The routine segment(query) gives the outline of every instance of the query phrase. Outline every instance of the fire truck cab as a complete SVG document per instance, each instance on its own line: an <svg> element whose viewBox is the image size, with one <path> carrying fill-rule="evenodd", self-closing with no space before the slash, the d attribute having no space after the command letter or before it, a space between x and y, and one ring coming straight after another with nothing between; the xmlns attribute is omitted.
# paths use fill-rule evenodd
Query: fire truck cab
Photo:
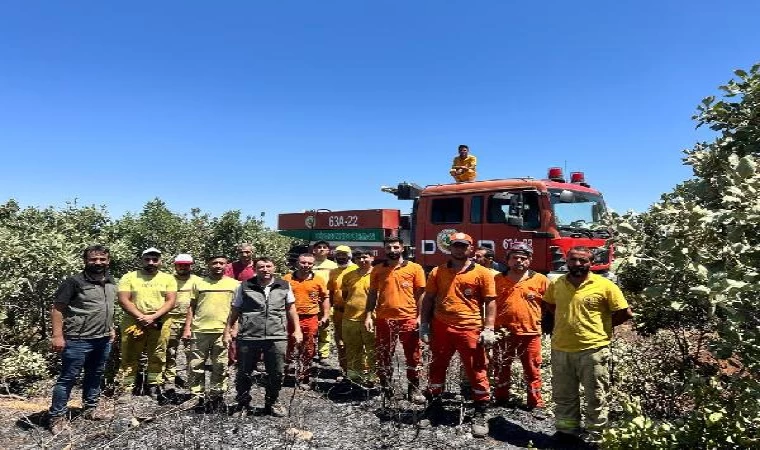
<svg viewBox="0 0 760 450"><path fill-rule="evenodd" d="M414 204L411 234L414 238L416 261L428 269L447 260L449 237L453 232L464 232L471 235L477 247L488 247L494 250L496 261L505 261L509 243L523 241L531 245L534 251L532 269L544 273L561 272L565 267L565 254L572 246L586 246L592 249L595 257L592 271L607 272L611 259L611 249L604 246L610 235L608 229L602 222L606 209L601 193L587 185L582 172L572 173L570 182L565 182L560 168L551 168L548 179L518 178L478 181L428 186L421 190Z"/></svg>

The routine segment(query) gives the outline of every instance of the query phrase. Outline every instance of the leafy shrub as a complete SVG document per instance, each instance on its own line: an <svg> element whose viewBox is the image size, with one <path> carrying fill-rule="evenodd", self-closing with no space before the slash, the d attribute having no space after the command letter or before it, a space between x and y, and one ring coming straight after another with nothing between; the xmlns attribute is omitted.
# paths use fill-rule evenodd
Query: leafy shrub
<svg viewBox="0 0 760 450"><path fill-rule="evenodd" d="M637 330L649 337L668 336L673 352L656 351L649 356L657 364L642 371L636 359L623 359L623 363L643 386L627 386L627 391L636 395L622 398L627 418L604 435L608 448L757 448L760 444L760 377L760 315L756 312L760 290L760 178L757 167L760 159L760 63L747 72L737 69L736 78L720 88L726 94L718 102L713 96L704 99L695 118L699 126L707 125L719 134L713 142L698 144L686 153L685 163L693 167L695 177L680 184L642 215L629 214L615 218L619 237L617 270L637 313ZM665 400L658 405L653 399Z"/></svg>
<svg viewBox="0 0 760 450"><path fill-rule="evenodd" d="M147 202L140 214L128 214L117 220L111 219L104 208L71 204L63 208L21 208L13 199L0 206L0 330L0 381L8 388L24 378L40 376L40 364L51 369L56 359L49 351L49 311L54 293L65 277L82 270L81 252L88 245L100 242L111 249L111 272L116 278L138 266L140 252L151 245L163 250L165 255L163 270L172 271L171 258L179 252L191 252L197 259L196 272L203 273L205 256L211 253L222 253L234 259L236 245L243 241L252 242L258 253L273 257L284 271L286 253L290 245L290 239L266 228L261 220L245 217L238 211L228 211L217 219L194 208L189 215L175 214L160 199ZM121 315L117 307L117 320Z"/></svg>

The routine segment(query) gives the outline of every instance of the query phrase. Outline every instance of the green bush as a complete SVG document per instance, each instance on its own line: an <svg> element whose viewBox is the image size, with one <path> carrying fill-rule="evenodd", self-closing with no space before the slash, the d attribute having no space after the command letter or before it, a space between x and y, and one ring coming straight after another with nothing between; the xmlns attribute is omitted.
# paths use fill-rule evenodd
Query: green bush
<svg viewBox="0 0 760 450"><path fill-rule="evenodd" d="M666 336L649 354L651 364L635 357L620 356L619 370L628 370L640 386L626 385L621 402L625 407L625 418L604 435L607 448L758 448L760 441L760 318L757 309L760 287L760 188L760 63L747 72L737 69L735 78L722 87L723 99L709 97L703 100L695 117L699 126L708 126L718 134L714 141L700 143L686 152L685 163L693 168L694 177L679 185L642 215L629 214L615 217L618 249L617 272L637 314L637 330L649 339Z"/></svg>
<svg viewBox="0 0 760 450"><path fill-rule="evenodd" d="M163 270L172 271L171 259L179 252L190 252L197 258L196 272L203 273L205 256L215 252L236 257L236 245L241 242L251 242L259 254L274 257L283 271L290 239L266 228L261 220L245 217L238 211L228 211L217 219L194 208L188 216L171 212L161 200L156 199L147 203L139 214L128 214L119 219L112 219L104 208L71 204L63 208L21 208L13 199L0 206L0 329L0 388L12 389L19 381L45 375L41 368L53 370L57 359L49 351L49 311L55 290L66 277L82 270L81 252L88 245L100 242L111 249L111 271L116 278L138 267L140 251L153 245L165 252Z"/></svg>

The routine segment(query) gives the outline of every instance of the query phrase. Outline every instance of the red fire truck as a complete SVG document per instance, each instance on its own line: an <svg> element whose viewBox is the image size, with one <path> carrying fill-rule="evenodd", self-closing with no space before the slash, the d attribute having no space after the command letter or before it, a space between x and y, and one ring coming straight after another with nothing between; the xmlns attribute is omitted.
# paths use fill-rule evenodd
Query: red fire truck
<svg viewBox="0 0 760 450"><path fill-rule="evenodd" d="M374 249L381 257L383 238L400 235L408 246L409 256L428 269L445 261L448 255L449 236L455 232L465 232L472 236L477 245L494 249L497 261L505 261L505 250L512 241L524 241L532 245L534 252L532 268L543 273L556 273L565 270L565 254L570 247L580 245L591 247L595 256L591 270L601 273L608 272L612 258L612 249L605 245L611 234L602 221L606 211L602 194L586 183L583 172L573 172L569 181L565 180L561 168L550 168L547 179L516 178L433 185L422 188L412 183L402 183L394 188L382 188L402 200L412 200L411 214L406 215L395 209L372 209L341 211L317 210L300 213L279 214L279 233L313 243L322 239L334 245L346 244L355 247Z"/></svg>

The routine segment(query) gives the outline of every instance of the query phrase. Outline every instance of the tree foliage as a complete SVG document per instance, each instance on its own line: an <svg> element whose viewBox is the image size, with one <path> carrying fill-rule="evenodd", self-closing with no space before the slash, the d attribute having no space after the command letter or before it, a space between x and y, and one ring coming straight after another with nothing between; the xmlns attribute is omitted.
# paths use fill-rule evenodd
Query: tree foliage
<svg viewBox="0 0 760 450"><path fill-rule="evenodd" d="M151 245L165 252L164 270L171 271L171 258L179 252L190 252L196 259L195 272L203 273L205 256L219 254L234 258L237 244L250 241L259 255L269 256L276 260L281 271L285 269L285 261L291 240L269 229L259 220L242 216L239 211L229 211L216 218L195 208L187 215L171 212L160 198L148 202L139 214L129 213L118 219L112 219L104 207L82 206L72 203L63 208L22 208L12 199L0 207L0 343L0 386L11 387L14 382L45 373L52 356L48 353L49 309L54 292L64 278L82 269L82 249L95 242L107 245L111 251L111 271L117 278L138 266L140 252Z"/></svg>
<svg viewBox="0 0 760 450"><path fill-rule="evenodd" d="M618 217L618 271L621 283L635 302L638 331L655 336L666 332L676 343L678 365L669 374L655 369L644 382L656 382L674 374L680 387L679 406L653 422L651 405L641 405L640 399L632 399L627 406L633 419L624 426L607 433L608 443L613 448L755 448L760 444L760 317L757 304L760 297L760 175L760 63L748 71L736 70L736 77L720 88L723 92L723 98L707 97L702 101L694 118L699 126L707 126L718 134L712 142L701 142L685 152L684 162L693 168L694 177L677 186L643 214Z"/></svg>

